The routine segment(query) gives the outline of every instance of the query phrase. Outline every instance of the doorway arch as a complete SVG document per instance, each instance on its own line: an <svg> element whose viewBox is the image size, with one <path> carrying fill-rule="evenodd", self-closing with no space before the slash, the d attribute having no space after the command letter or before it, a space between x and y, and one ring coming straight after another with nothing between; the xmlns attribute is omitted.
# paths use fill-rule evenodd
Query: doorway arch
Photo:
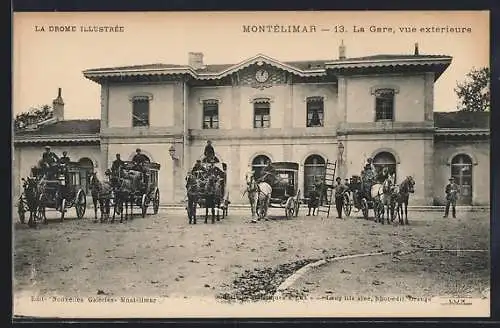
<svg viewBox="0 0 500 328"><path fill-rule="evenodd" d="M377 153L373 158L373 164L375 168L376 172L376 176L379 176L384 168L388 169L389 174L394 174L395 178L395 181L397 181L397 175L396 177L397 167L397 162L395 157L392 153L385 151L384 151Z"/></svg>
<svg viewBox="0 0 500 328"><path fill-rule="evenodd" d="M79 181L81 188L85 191L86 195L90 193L90 179L91 175L94 170L94 164L93 162L90 158L86 157L82 157L84 158L80 158L78 162L80 171L80 181Z"/></svg>
<svg viewBox="0 0 500 328"><path fill-rule="evenodd" d="M308 156L304 162L304 195L309 195L312 189L315 184L316 178L323 178L325 171L325 165L326 161L322 156L315 154Z"/></svg>
<svg viewBox="0 0 500 328"><path fill-rule="evenodd" d="M459 187L459 196L457 200L457 204L464 205L472 205L473 188L472 190L473 176L473 162L471 156L462 153L454 156L451 161L451 177L455 178L455 182Z"/></svg>
<svg viewBox="0 0 500 328"><path fill-rule="evenodd" d="M254 174L255 178L259 178L262 170L268 165L271 161L269 157L265 155L257 155L252 161L252 169L254 172Z"/></svg>

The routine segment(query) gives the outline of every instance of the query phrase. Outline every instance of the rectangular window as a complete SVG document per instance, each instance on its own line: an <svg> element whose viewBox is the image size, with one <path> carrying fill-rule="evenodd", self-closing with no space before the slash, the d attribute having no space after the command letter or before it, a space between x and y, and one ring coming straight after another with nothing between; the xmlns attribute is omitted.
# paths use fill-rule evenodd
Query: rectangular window
<svg viewBox="0 0 500 328"><path fill-rule="evenodd" d="M313 99L307 99L307 127L322 127L324 124L324 102L322 98L318 98L314 97Z"/></svg>
<svg viewBox="0 0 500 328"><path fill-rule="evenodd" d="M376 114L375 121L394 120L394 91L390 89L385 89L381 90L377 90L376 95L376 101L375 108Z"/></svg>
<svg viewBox="0 0 500 328"><path fill-rule="evenodd" d="M149 99L143 98L137 98L133 100L132 127L136 127L149 126Z"/></svg>
<svg viewBox="0 0 500 328"><path fill-rule="evenodd" d="M219 127L218 107L218 103L216 102L212 102L204 101L203 104L203 129L218 129Z"/></svg>
<svg viewBox="0 0 500 328"><path fill-rule="evenodd" d="M270 106L269 102L263 102L261 103L254 103L254 128L269 128L270 126Z"/></svg>

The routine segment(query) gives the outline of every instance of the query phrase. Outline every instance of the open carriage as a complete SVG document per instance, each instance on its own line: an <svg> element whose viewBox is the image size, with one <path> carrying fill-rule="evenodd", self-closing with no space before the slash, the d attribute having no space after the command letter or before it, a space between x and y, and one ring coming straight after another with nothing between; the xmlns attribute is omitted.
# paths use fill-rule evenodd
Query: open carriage
<svg viewBox="0 0 500 328"><path fill-rule="evenodd" d="M272 166L276 174L276 179L272 186L272 190L270 202L270 207L275 207L284 208L286 217L289 218L298 216L300 205L300 190L298 186L298 178L299 164L294 162L273 162Z"/></svg>
<svg viewBox="0 0 500 328"><path fill-rule="evenodd" d="M152 206L153 214L157 214L159 210L160 198L160 192L158 186L158 181L159 171L161 167L160 163L150 162L144 162L139 169L134 162L129 161L125 161L121 172L120 178L123 178L137 175L141 177L141 181L133 186L134 186L133 190L130 190L130 200L133 206L137 206L141 208L141 213L142 217L146 216L148 208Z"/></svg>
<svg viewBox="0 0 500 328"><path fill-rule="evenodd" d="M373 199L371 195L371 189L377 182L374 177L365 177L364 179L360 176L354 175L350 178L349 189L352 196L351 196L348 207L354 207L357 211L361 211L365 219L368 219L369 211L371 208L374 212L375 218L378 218L378 215L381 210L379 207L381 205Z"/></svg>
<svg viewBox="0 0 500 328"><path fill-rule="evenodd" d="M68 209L74 207L76 211L76 215L78 219L83 218L86 208L86 195L84 190L80 184L80 167L78 163L74 162L70 162L64 165L59 164L55 174L48 179L43 178L38 182L39 186L38 203L38 218L46 221L46 208L55 209L60 213L60 220L63 221Z"/></svg>

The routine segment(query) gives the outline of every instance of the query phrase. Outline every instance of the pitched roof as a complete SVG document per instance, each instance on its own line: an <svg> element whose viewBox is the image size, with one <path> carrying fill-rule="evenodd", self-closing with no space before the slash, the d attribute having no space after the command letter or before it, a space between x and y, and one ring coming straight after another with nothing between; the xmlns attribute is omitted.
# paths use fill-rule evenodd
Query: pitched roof
<svg viewBox="0 0 500 328"><path fill-rule="evenodd" d="M456 111L454 112L434 112L434 121L435 127L439 128L450 129L490 129L490 112L476 112Z"/></svg>
<svg viewBox="0 0 500 328"><path fill-rule="evenodd" d="M100 119L76 119L74 120L67 120L59 121L55 123L43 126L36 130L24 130L16 131L15 136L23 137L38 136L72 135L98 135L100 131Z"/></svg>
<svg viewBox="0 0 500 328"><path fill-rule="evenodd" d="M419 55L397 54L384 54L361 57L356 57L341 59L309 60L303 61L280 61L263 54L258 54L237 64L210 64L206 65L202 68L196 69L188 65L166 64L161 63L129 66L101 68L88 69L83 72L85 77L96 82L101 78L123 74L128 75L140 75L144 74L149 75L188 74L196 78L207 79L218 79L255 63L263 61L302 76L317 76L317 74L326 74L326 69L358 68L390 66L392 67L401 65L405 66L412 65L439 65L440 69L437 70L438 76L442 74L451 61L452 57L443 55Z"/></svg>

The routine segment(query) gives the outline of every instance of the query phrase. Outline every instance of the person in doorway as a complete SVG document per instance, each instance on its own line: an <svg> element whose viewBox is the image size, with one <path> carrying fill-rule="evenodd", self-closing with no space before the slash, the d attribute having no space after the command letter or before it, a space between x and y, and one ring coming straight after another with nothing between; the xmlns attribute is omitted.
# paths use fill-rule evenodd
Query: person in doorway
<svg viewBox="0 0 500 328"><path fill-rule="evenodd" d="M319 206L324 206L322 205L326 203L328 206L329 200L327 194L327 190L328 186L324 183L324 179L321 177L316 177L314 186L317 192L319 199Z"/></svg>
<svg viewBox="0 0 500 328"><path fill-rule="evenodd" d="M336 178L335 193L335 203L338 215L337 218L342 218L343 200L343 196L346 189L345 185L342 183L342 179L339 177Z"/></svg>
<svg viewBox="0 0 500 328"><path fill-rule="evenodd" d="M459 189L458 185L455 182L455 178L451 177L448 184L446 185L445 189L446 199L446 203L445 212L443 218L447 218L449 213L450 205L452 208L452 217L456 219L456 202L458 197Z"/></svg>

